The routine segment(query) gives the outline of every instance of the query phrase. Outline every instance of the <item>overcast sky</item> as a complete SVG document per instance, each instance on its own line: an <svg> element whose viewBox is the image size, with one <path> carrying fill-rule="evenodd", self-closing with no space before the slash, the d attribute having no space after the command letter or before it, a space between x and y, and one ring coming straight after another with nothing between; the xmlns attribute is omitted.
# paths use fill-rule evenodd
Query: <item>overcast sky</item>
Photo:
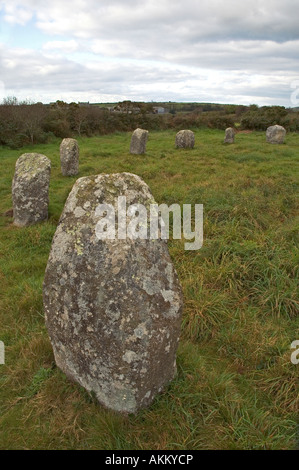
<svg viewBox="0 0 299 470"><path fill-rule="evenodd" d="M114 102L129 99L133 101L187 101L290 106L299 105L299 0L293 0L94 0L0 0L0 102L6 96L15 96L20 100L41 101L45 103L58 100L67 101Z"/></svg>

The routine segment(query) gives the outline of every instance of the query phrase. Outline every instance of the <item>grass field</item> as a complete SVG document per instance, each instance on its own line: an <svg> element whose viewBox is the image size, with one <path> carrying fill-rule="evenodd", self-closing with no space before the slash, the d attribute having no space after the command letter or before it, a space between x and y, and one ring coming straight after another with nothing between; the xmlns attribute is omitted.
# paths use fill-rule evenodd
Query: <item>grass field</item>
<svg viewBox="0 0 299 470"><path fill-rule="evenodd" d="M151 407L142 411L136 416L122 416L101 407L79 386L68 381L62 372L56 368L44 321L42 298L42 282L52 239L67 196L76 178L61 176L59 150L60 140L16 151L0 148L1 225L0 244L0 339L5 345L5 365L0 365L0 449L151 449L189 450L200 449L293 449L298 447L299 367L291 362L291 342L299 339L298 268L299 223L298 200L299 174L299 134L288 134L284 145L265 144L265 133L238 134L233 145L223 145L224 132L215 130L195 130L195 148L191 150L174 149L175 132L150 132L146 155L134 156L129 154L130 134L122 133L99 137L79 139L80 151L80 169L78 177L95 174L127 171L140 175L150 187L157 203L202 203L204 207L204 244L200 251L185 251L182 240L169 241L169 249L183 288L185 300L181 338L178 354L178 375L165 391L157 397ZM32 151L46 154L52 161L49 216L48 222L21 229L13 226L11 217L3 214L11 209L11 183L17 158L23 153Z"/></svg>

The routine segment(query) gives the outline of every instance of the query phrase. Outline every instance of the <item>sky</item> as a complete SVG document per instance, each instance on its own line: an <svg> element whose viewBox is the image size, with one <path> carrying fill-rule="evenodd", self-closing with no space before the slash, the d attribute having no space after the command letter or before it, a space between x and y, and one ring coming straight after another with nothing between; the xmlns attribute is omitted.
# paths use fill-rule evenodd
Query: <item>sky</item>
<svg viewBox="0 0 299 470"><path fill-rule="evenodd" d="M14 96L21 100L47 103L59 100L68 102L88 101L94 103L111 103L125 100L153 102L159 101L229 103L234 104L281 105L290 107L299 105L299 0L114 0L0 0L0 103L5 97Z"/></svg>

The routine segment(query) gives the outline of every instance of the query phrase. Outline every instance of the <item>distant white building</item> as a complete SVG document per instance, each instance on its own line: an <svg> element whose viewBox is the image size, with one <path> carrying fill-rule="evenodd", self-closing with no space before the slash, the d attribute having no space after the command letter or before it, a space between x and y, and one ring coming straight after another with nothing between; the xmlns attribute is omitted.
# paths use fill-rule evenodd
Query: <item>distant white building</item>
<svg viewBox="0 0 299 470"><path fill-rule="evenodd" d="M167 112L166 108L159 106L157 107L153 107L154 113L157 114L163 114Z"/></svg>

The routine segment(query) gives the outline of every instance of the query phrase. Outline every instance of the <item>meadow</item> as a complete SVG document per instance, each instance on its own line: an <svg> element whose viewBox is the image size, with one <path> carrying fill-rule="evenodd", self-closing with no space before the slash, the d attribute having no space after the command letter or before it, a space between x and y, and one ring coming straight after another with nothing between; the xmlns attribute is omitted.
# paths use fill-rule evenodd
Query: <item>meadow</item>
<svg viewBox="0 0 299 470"><path fill-rule="evenodd" d="M266 144L264 132L238 133L232 145L223 144L224 132L219 130L195 129L195 148L191 149L175 149L175 130L150 132L146 155L129 155L131 133L116 133L104 136L78 139L80 150L79 176L63 177L60 170L59 147L61 139L55 138L49 143L11 150L0 146L0 253L0 339L5 345L5 364L0 366L0 449L196 450L201 449L296 449L299 444L299 366L291 362L291 342L299 339L298 267L299 225L298 198L299 176L299 134L289 132L283 145ZM103 408L79 386L70 382L56 366L45 326L42 299L42 284L52 239L67 197L77 177L102 173L134 172L145 180L158 203L204 204L204 243L199 251L184 251L184 240L168 240L169 250L183 288L185 302L180 343L177 356L178 374L171 384L156 398L153 404L136 415L123 416ZM46 155L52 162L49 214L49 221L26 228L18 228L12 225L11 183L17 158L24 152L38 152Z"/></svg>

